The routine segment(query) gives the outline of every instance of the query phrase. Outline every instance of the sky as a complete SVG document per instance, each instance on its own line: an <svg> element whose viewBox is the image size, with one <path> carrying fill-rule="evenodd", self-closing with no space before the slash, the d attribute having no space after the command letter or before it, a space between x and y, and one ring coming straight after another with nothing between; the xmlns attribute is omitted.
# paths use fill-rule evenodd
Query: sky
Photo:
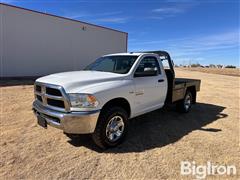
<svg viewBox="0 0 240 180"><path fill-rule="evenodd" d="M87 22L112 28L123 31L128 33L128 51L155 50L165 50L169 52L176 64L182 64L186 65L190 63L199 63L203 65L214 64L233 65L240 66L239 53L240 32L239 28L240 12L240 0L196 0L150 0L146 1L138 0L123 0L119 1L115 0L104 0L100 1L94 0L6 0L0 0L1 2L47 13Z"/></svg>

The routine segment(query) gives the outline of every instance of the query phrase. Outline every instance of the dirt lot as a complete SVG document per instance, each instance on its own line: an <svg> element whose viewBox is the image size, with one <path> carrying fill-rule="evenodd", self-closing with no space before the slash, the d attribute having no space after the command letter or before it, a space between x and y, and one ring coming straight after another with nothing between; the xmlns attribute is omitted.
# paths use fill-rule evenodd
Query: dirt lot
<svg viewBox="0 0 240 180"><path fill-rule="evenodd" d="M180 68L178 69L182 69L190 71L195 71L208 73L215 74L228 75L232 76L236 76L240 77L240 69L238 68L222 68L224 69L216 68L205 68L198 67L194 68Z"/></svg>
<svg viewBox="0 0 240 180"><path fill-rule="evenodd" d="M0 141L0 179L72 179L84 179L88 178L93 179L158 179L187 179L194 178L194 176L180 176L180 162L185 160L194 161L198 164L205 164L209 161L214 164L223 165L233 165L237 166L238 176L208 176L208 179L223 177L230 179L235 179L239 178L240 163L239 140L239 101L240 97L239 92L239 87L240 78L231 76L202 73L201 72L178 70L177 77L185 77L198 78L202 80L202 86L198 98L198 103L194 106L189 114L180 114L176 112L171 108L163 110L158 110L135 119L131 121L129 134L126 141L116 148L100 152L93 144L89 136L83 136L78 139L71 140L64 135L61 131L50 127L46 130L38 126L34 117L31 111L31 104L33 100L33 85L28 85L8 86L0 88L1 92L0 100L1 102Z"/></svg>

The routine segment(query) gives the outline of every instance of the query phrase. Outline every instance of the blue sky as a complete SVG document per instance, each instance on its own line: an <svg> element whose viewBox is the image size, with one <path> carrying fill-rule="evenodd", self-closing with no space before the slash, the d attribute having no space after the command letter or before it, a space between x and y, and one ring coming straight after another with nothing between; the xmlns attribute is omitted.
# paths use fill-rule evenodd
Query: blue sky
<svg viewBox="0 0 240 180"><path fill-rule="evenodd" d="M152 0L146 1L138 0L104 1L90 0L86 1L76 0L10 0L0 0L2 2L35 10L96 24L124 31L129 33L128 46L128 51L149 50L166 50L170 52L174 61L178 64L199 63L206 65L211 63L216 64L231 64L239 66L239 31L240 1L236 0L204 0L200 1L194 0L166 0L158 1Z"/></svg>

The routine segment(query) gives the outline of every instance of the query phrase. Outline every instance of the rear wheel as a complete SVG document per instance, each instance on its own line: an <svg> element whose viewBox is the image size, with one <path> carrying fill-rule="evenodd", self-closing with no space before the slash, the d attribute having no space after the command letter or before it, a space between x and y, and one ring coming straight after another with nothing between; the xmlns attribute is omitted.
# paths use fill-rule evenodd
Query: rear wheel
<svg viewBox="0 0 240 180"><path fill-rule="evenodd" d="M189 112L190 109L193 101L192 95L191 91L186 91L186 93L184 97L184 99L177 103L177 110L180 112L185 113Z"/></svg>
<svg viewBox="0 0 240 180"><path fill-rule="evenodd" d="M100 114L97 125L93 134L92 133L92 137L95 143L101 148L113 147L116 146L122 142L126 134L128 126L128 117L127 113L123 108L119 107L114 107L110 108L107 108Z"/></svg>

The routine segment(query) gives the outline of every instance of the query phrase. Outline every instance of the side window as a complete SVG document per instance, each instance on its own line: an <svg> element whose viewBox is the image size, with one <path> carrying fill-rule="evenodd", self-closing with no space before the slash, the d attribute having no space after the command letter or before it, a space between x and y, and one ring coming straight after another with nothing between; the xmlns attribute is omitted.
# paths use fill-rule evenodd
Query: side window
<svg viewBox="0 0 240 180"><path fill-rule="evenodd" d="M144 69L147 68L156 69L158 72L158 74L161 74L160 69L159 63L158 62L156 58L154 57L152 57L148 56L150 57L145 57L145 58L141 60L140 65L139 63L137 70L136 68L136 72L144 72Z"/></svg>

